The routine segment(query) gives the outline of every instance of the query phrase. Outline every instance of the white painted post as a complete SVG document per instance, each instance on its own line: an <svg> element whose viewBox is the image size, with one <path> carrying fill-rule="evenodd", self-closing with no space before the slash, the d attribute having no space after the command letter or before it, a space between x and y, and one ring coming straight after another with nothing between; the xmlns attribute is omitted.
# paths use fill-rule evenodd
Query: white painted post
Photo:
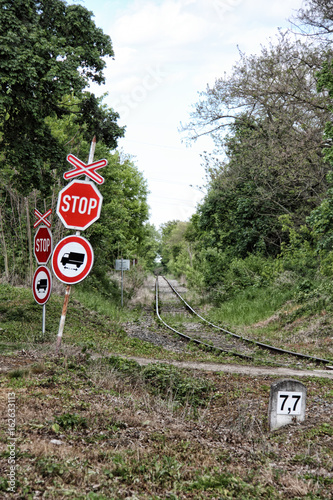
<svg viewBox="0 0 333 500"><path fill-rule="evenodd" d="M68 284L66 288L65 296L62 313L60 321L57 339L56 349L56 353L58 353L61 345L62 338L64 327L66 316L67 309L69 298L71 288Z"/></svg>
<svg viewBox="0 0 333 500"><path fill-rule="evenodd" d="M123 258L121 258L121 307L123 307Z"/></svg>
<svg viewBox="0 0 333 500"><path fill-rule="evenodd" d="M46 306L47 305L43 304L43 308L42 321L42 333L44 336L45 332L45 328L46 316Z"/></svg>
<svg viewBox="0 0 333 500"><path fill-rule="evenodd" d="M270 397L268 414L269 426L270 430L272 431L281 427L297 421L302 422L305 418L306 396L306 387L299 381L291 379L284 379L276 382L271 385Z"/></svg>

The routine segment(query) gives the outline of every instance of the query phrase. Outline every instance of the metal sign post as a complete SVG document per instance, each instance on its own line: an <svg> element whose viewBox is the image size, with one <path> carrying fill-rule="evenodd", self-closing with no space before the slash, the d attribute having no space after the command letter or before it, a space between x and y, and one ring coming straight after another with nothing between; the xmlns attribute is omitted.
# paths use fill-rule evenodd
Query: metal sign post
<svg viewBox="0 0 333 500"><path fill-rule="evenodd" d="M121 307L123 307L123 259L121 259Z"/></svg>
<svg viewBox="0 0 333 500"><path fill-rule="evenodd" d="M130 260L121 258L122 259L117 259L115 265L115 270L121 271L121 307L123 307L123 271L129 270L130 268Z"/></svg>
<svg viewBox="0 0 333 500"><path fill-rule="evenodd" d="M45 330L46 316L46 306L47 305L43 304L42 317L42 333L45 334Z"/></svg>
<svg viewBox="0 0 333 500"><path fill-rule="evenodd" d="M75 167L63 175L64 179L68 180L85 174L85 180L72 182L59 193L57 209L57 214L66 228L77 229L76 236L66 237L57 245L58 255L52 257L52 265L57 278L67 284L56 344L56 353L58 353L61 345L69 298L71 285L77 283L85 278L90 271L93 263L93 251L86 239L80 237L80 231L85 229L99 218L103 198L94 184L88 182L89 178L99 184L104 182L104 178L95 172L108 164L106 159L93 162L96 144L96 139L94 135L90 148L88 164L84 163L73 155L68 155L67 160Z"/></svg>
<svg viewBox="0 0 333 500"><path fill-rule="evenodd" d="M34 228L36 228L41 224L42 224L37 230L34 237L34 254L38 264L47 264L48 261L52 253L52 234L49 228L51 227L51 222L46 218L52 213L52 209L50 209L43 214L35 208L34 213L37 220L34 224ZM36 271L33 278L32 289L34 298L38 304L43 305L42 314L42 334L45 335L46 311L46 303L50 296L52 287L52 278L48 269L44 266L40 266Z"/></svg>

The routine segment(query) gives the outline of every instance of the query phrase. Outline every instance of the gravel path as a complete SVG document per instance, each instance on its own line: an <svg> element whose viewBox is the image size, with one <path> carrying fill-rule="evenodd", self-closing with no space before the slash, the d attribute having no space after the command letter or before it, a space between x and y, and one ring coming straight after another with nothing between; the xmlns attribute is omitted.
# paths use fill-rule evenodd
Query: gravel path
<svg viewBox="0 0 333 500"><path fill-rule="evenodd" d="M125 357L136 361L141 365L144 366L151 363L162 363L171 364L180 368L184 368L195 369L205 371L242 374L254 376L270 376L293 377L304 377L309 376L333 379L333 370L302 370L279 367L260 367L239 365L197 362L183 362L164 360L159 360L136 357Z"/></svg>

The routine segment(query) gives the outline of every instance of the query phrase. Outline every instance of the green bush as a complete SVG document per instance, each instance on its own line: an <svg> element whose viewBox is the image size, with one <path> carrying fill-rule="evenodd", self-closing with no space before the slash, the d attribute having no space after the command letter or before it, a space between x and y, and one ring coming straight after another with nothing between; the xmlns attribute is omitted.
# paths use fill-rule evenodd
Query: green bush
<svg viewBox="0 0 333 500"><path fill-rule="evenodd" d="M141 370L141 366L136 361L123 358L119 356L112 356L108 357L108 364L116 370L127 376L137 376L140 374Z"/></svg>
<svg viewBox="0 0 333 500"><path fill-rule="evenodd" d="M64 430L68 430L68 429L72 430L79 427L83 428L87 428L87 423L85 418L80 416L76 414L66 413L55 418L55 422Z"/></svg>
<svg viewBox="0 0 333 500"><path fill-rule="evenodd" d="M142 376L146 383L150 386L150 390L156 395L171 396L181 404L189 403L192 407L204 406L206 403L213 389L213 385L208 381L201 378L196 378L184 375L175 367L171 365L159 364L152 363L146 366L142 371Z"/></svg>
<svg viewBox="0 0 333 500"><path fill-rule="evenodd" d="M210 298L216 305L233 297L243 290L249 288L257 288L264 287L273 282L277 274L274 268L274 262L272 258L268 258L257 254L249 254L245 259L237 258L233 258L226 253L219 252L217 249L207 249L202 265L203 279L205 288L209 292Z"/></svg>

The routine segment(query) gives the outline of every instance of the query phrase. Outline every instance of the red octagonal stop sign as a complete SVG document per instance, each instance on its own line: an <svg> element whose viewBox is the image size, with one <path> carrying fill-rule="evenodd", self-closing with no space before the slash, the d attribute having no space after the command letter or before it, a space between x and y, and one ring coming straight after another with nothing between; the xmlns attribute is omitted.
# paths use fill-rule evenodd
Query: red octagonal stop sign
<svg viewBox="0 0 333 500"><path fill-rule="evenodd" d="M59 217L66 228L82 230L86 229L100 217L102 202L103 198L101 194L93 183L84 181L75 180L60 191L56 210Z"/></svg>
<svg viewBox="0 0 333 500"><path fill-rule="evenodd" d="M35 257L39 265L40 264L46 264L51 256L52 250L52 233L48 228L44 226L40 226L38 230L36 231L34 239L34 251Z"/></svg>

